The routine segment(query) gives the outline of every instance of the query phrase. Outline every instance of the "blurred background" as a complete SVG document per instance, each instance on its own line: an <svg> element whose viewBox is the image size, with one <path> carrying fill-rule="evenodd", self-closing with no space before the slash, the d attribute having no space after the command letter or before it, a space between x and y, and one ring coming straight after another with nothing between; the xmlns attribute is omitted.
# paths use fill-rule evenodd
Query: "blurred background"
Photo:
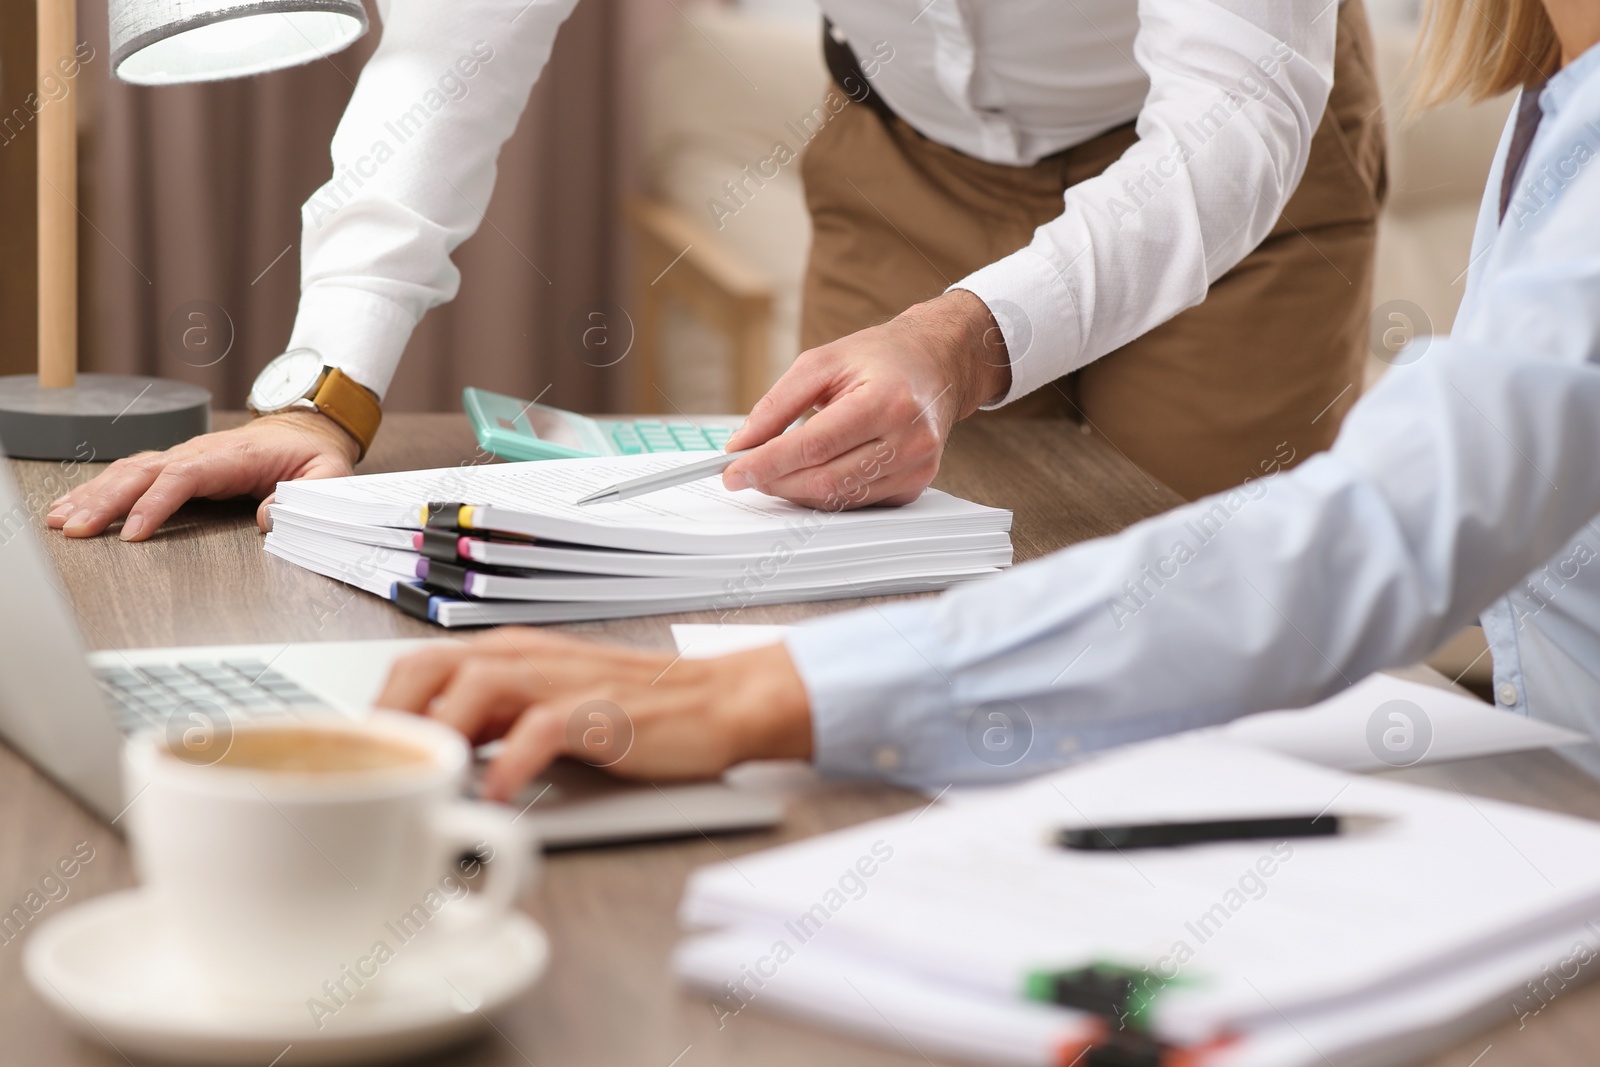
<svg viewBox="0 0 1600 1067"><path fill-rule="evenodd" d="M590 411L720 411L746 408L796 355L798 292L809 236L797 168L793 163L731 195L726 185L771 156L777 142L799 149L790 125L817 106L828 86L820 50L820 17L809 0L584 0L562 30L552 60L504 154L486 225L458 251L461 296L429 314L414 335L386 406L391 410L458 410L460 387L474 385ZM94 52L71 86L79 94L81 155L81 365L88 370L146 373L209 387L219 408L240 408L251 379L287 340L298 294L300 204L329 176L328 142L377 33L328 61L244 81L149 90L110 80L104 0L82 0L79 34ZM1397 360L1398 341L1449 329L1459 301L1476 207L1509 101L1455 107L1411 121L1396 105L1418 18L1414 0L1368 0L1390 112L1391 170L1375 291L1372 377ZM0 205L0 374L33 367L33 157L26 97L34 89L32 0L0 0Z"/></svg>

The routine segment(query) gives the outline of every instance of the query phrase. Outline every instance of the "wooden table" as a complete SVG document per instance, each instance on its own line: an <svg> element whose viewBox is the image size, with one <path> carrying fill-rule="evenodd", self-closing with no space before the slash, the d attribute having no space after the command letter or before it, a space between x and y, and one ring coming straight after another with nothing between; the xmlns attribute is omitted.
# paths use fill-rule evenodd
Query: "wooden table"
<svg viewBox="0 0 1600 1067"><path fill-rule="evenodd" d="M740 1014L719 1031L706 999L681 990L671 977L667 958L679 935L674 916L685 878L697 866L914 806L919 796L887 787L842 784L812 791L798 799L781 829L738 836L565 853L550 858L525 904L551 935L554 957L547 976L481 1040L438 1059L437 1063L595 1067L707 1067L714 1064L814 1065L923 1065L919 1052L871 1046L755 1012ZM264 554L246 501L189 505L155 540L127 546L110 537L76 543L39 528L93 648L427 635L439 632L381 602ZM1019 561L1106 533L1178 503L1177 498L1104 445L1067 425L993 419L967 423L956 433L937 484L955 493L1016 512L1014 539ZM0 745L0 907L8 908L80 841L96 850L62 901L46 910L134 882L124 842L7 748ZM1599 993L1572 989L1519 1030L1508 1005L1506 1024L1430 1061L1438 1067L1591 1064L1600 1030ZM1600 818L1600 786L1547 751L1395 772L1400 777ZM46 1011L21 977L21 939L0 946L0 1066L121 1065L122 1057L83 1041ZM363 469L370 472L483 461L460 415L393 415ZM711 616L686 615L577 625L571 631L644 647L670 647L670 621L707 621ZM92 467L66 472L55 464L17 461L12 466L37 518L63 485L93 475ZM786 622L847 607L838 603L745 609L736 622Z"/></svg>

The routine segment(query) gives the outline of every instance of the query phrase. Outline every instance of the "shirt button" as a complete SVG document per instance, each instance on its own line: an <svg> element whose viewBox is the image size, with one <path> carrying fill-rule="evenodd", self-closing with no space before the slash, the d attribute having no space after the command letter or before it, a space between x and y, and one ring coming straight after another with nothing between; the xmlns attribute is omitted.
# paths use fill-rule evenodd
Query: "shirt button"
<svg viewBox="0 0 1600 1067"><path fill-rule="evenodd" d="M1075 737L1065 737L1060 740L1057 745L1058 752L1063 755L1070 755L1076 753L1080 747L1079 738Z"/></svg>
<svg viewBox="0 0 1600 1067"><path fill-rule="evenodd" d="M1512 682L1503 682L1496 688L1496 697L1499 703L1506 706L1513 706L1518 703L1519 695L1517 687Z"/></svg>
<svg viewBox="0 0 1600 1067"><path fill-rule="evenodd" d="M876 749L873 755L874 765L881 771L893 771L901 765L901 751L894 746L884 745Z"/></svg>

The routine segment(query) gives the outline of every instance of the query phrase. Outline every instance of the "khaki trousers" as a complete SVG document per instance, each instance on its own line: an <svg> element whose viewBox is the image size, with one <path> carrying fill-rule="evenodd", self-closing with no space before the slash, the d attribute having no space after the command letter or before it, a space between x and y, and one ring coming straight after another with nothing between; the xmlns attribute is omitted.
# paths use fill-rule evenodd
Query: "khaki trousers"
<svg viewBox="0 0 1600 1067"><path fill-rule="evenodd" d="M1264 243L1212 285L1205 301L1082 369L997 413L1074 418L1166 484L1192 499L1327 447L1361 389L1366 354L1376 223L1385 183L1384 135L1370 32L1360 0L1348 0L1339 12L1334 88L1311 148L1307 173ZM933 297L967 274L1028 244L1036 227L1060 215L1064 190L1101 172L1138 139L1131 123L1024 168L989 164L930 141L897 118L885 120L865 106L850 102L808 143L801 166L814 237L803 290L801 341L809 349L886 320L913 304Z"/></svg>

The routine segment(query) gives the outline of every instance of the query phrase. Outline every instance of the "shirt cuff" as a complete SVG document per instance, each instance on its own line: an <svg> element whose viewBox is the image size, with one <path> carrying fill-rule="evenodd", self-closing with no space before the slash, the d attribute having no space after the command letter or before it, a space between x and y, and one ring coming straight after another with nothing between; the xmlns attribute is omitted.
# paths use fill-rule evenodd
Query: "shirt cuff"
<svg viewBox="0 0 1600 1067"><path fill-rule="evenodd" d="M918 785L939 775L949 763L949 755L962 732L953 701L952 686L936 664L949 661L925 603L905 603L859 610L800 626L786 636L786 645L806 688L811 707L814 763L825 775L883 779Z"/></svg>
<svg viewBox="0 0 1600 1067"><path fill-rule="evenodd" d="M1011 365L1011 385L1004 397L983 407L991 410L1010 403L1088 362L1080 358L1083 348L1076 299L1057 268L1033 248L1025 248L976 271L949 287L971 292L985 303L1002 331Z"/></svg>
<svg viewBox="0 0 1600 1067"><path fill-rule="evenodd" d="M393 302L362 289L336 285L314 285L303 290L289 348L312 348L322 355L325 365L339 368L352 379L375 392L381 400L387 390L415 324L408 312Z"/></svg>

